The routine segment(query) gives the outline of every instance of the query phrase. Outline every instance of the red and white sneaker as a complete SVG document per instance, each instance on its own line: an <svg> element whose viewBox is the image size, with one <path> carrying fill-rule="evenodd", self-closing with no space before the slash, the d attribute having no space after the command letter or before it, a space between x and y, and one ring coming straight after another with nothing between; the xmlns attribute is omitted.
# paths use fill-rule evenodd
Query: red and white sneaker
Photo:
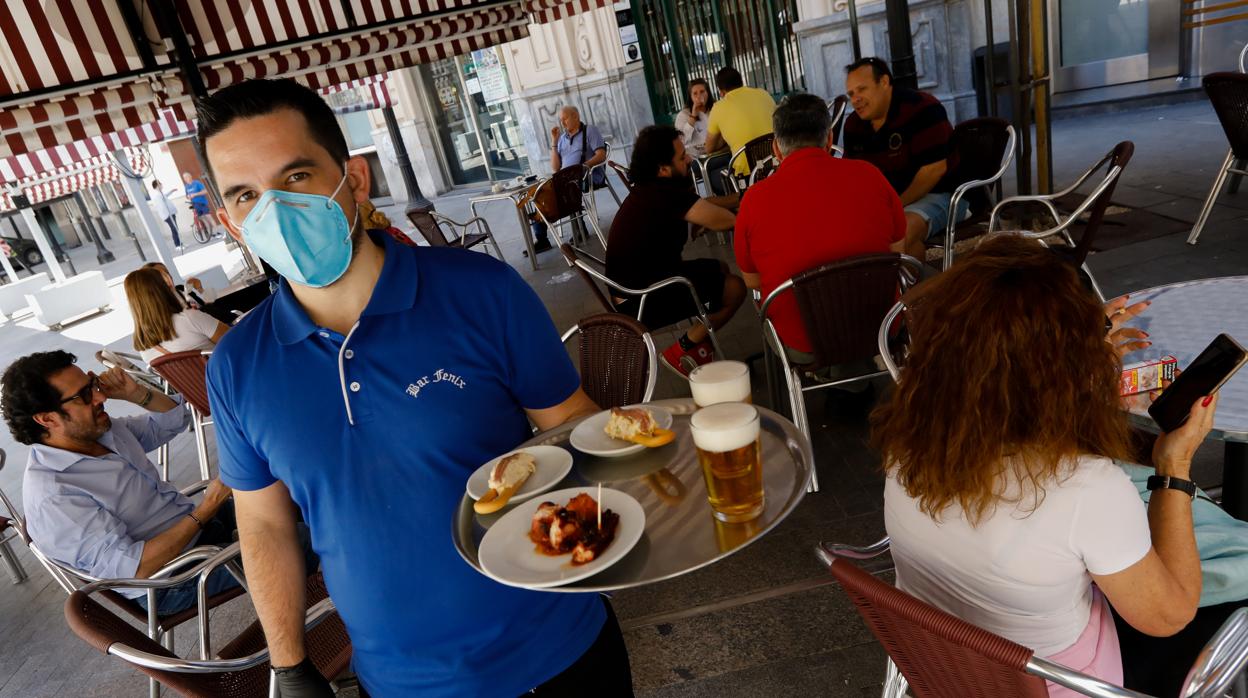
<svg viewBox="0 0 1248 698"><path fill-rule="evenodd" d="M699 366L710 362L714 359L713 348L708 340L704 340L687 351L683 349L678 341L663 351L661 359L665 364L683 376L687 377L691 371Z"/></svg>

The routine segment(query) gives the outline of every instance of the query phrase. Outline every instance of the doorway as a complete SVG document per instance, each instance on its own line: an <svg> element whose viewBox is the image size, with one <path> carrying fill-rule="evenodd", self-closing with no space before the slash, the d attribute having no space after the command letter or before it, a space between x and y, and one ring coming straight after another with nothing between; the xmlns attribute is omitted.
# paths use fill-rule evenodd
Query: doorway
<svg viewBox="0 0 1248 698"><path fill-rule="evenodd" d="M1147 80L1178 75L1180 67L1180 5L1173 0L1051 0L1049 6L1053 63L1054 92L1065 92Z"/></svg>

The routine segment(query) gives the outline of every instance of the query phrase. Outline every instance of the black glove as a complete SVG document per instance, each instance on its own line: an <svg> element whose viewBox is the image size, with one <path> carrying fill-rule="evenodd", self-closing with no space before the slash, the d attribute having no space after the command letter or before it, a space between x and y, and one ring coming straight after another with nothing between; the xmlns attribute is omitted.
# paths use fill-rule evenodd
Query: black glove
<svg viewBox="0 0 1248 698"><path fill-rule="evenodd" d="M305 657L300 663L292 667L273 667L278 687L278 695L282 698L334 698L334 693L329 682L322 675L310 659Z"/></svg>

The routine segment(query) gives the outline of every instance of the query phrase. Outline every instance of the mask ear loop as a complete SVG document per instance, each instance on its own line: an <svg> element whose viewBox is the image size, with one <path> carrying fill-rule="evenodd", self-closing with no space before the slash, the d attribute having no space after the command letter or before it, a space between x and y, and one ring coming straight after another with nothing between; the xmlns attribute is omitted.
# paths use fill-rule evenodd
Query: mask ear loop
<svg viewBox="0 0 1248 698"><path fill-rule="evenodd" d="M358 203L356 203L354 220L349 227L347 236L345 242L351 244L351 238L359 221L360 208ZM328 198L327 204L327 208L331 208L336 196L346 181L348 176L344 165L344 174L338 185Z"/></svg>

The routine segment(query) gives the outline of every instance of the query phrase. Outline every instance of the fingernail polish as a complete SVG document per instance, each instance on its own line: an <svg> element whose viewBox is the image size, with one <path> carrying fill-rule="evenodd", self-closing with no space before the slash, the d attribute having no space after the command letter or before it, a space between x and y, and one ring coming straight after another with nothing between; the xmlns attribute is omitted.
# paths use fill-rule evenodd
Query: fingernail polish
<svg viewBox="0 0 1248 698"><path fill-rule="evenodd" d="M1210 405L1213 399L1212 395L1205 397L1202 401L1202 406L1206 407Z"/></svg>

